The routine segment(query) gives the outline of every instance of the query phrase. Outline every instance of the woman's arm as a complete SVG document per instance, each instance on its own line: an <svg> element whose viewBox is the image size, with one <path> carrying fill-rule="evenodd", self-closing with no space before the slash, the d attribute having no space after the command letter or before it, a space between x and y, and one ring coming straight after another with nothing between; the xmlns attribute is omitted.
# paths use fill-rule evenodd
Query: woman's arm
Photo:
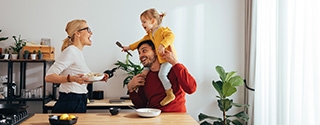
<svg viewBox="0 0 320 125"><path fill-rule="evenodd" d="M89 83L85 81L89 80L87 79L89 78L82 78L83 74L75 75L72 76L70 75L65 76L56 74L49 74L51 75L47 75L45 78L46 83L47 82L54 83L63 83L72 82L76 82L80 84L86 83L87 84Z"/></svg>

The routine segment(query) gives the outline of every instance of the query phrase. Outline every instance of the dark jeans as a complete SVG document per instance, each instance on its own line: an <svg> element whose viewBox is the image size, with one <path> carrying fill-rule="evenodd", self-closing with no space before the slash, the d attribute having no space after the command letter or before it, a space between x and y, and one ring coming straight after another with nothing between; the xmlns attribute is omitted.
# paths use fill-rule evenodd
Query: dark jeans
<svg viewBox="0 0 320 125"><path fill-rule="evenodd" d="M52 110L52 113L86 113L87 105L87 94L83 94L67 93L69 94L65 93L59 92L59 98L57 102L55 104Z"/></svg>

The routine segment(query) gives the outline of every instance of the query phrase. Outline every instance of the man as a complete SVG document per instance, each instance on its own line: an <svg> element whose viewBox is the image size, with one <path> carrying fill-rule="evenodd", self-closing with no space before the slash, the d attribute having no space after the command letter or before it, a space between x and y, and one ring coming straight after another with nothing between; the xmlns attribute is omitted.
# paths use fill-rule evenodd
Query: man
<svg viewBox="0 0 320 125"><path fill-rule="evenodd" d="M146 67L149 67L150 69L149 73L145 76L141 74L136 75L127 85L130 97L132 101L136 108L156 108L162 110L162 112L186 112L186 108L185 103L186 102L185 95L186 93L191 94L195 92L197 85L195 80L188 71L181 63L179 63L177 59L173 53L167 50L163 56L172 66L170 71L167 76L169 79L172 85L173 92L176 96L175 100L164 106L160 106L160 102L166 95L165 91L158 76L158 73L160 68L160 64L158 60L153 42L151 40L147 40L142 42L138 46L138 50L141 63Z"/></svg>

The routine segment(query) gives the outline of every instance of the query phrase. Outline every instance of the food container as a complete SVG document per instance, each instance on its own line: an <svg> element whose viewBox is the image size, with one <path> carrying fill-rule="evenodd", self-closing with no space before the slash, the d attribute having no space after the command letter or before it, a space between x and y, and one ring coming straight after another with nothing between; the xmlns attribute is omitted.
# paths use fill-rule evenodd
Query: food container
<svg viewBox="0 0 320 125"><path fill-rule="evenodd" d="M110 115L115 115L119 114L119 113L121 109L122 108L116 107L112 107L108 109L110 110L108 111L112 114Z"/></svg>
<svg viewBox="0 0 320 125"><path fill-rule="evenodd" d="M60 118L60 114L59 116L55 115L49 115L49 121L51 125L71 125L76 124L76 123L78 119L78 117L74 118L70 120L59 120Z"/></svg>
<svg viewBox="0 0 320 125"><path fill-rule="evenodd" d="M159 115L160 115L161 111L160 109L150 108L138 108L140 109L136 109L137 114L141 117L155 117Z"/></svg>

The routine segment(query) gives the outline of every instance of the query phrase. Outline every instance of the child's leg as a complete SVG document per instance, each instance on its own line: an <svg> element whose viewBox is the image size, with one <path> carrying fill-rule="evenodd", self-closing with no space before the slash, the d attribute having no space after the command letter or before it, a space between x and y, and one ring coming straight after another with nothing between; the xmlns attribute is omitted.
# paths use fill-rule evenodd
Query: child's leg
<svg viewBox="0 0 320 125"><path fill-rule="evenodd" d="M158 76L159 74L159 78L162 83L166 93L166 97L159 103L163 106L166 105L175 99L175 94L174 96L171 86L172 88L172 86L168 78L167 77L168 74L171 68L171 65L167 62L163 63L162 63L160 67L160 70Z"/></svg>

